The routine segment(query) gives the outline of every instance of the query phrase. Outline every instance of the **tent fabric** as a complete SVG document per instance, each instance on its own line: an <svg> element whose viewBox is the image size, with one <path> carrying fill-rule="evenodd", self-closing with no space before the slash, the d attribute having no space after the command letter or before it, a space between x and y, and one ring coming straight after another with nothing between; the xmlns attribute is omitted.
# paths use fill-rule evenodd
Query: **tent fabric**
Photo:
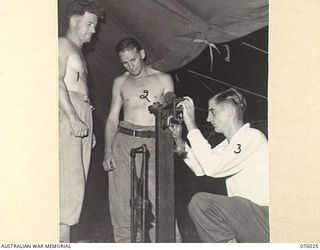
<svg viewBox="0 0 320 250"><path fill-rule="evenodd" d="M105 22L101 24L94 52L95 60L99 61L114 75L121 74L123 69L119 65L115 65L118 59L114 49L118 41L123 38L131 36L137 39L147 51L147 62L155 68L165 72L174 70L183 67L199 55L206 47L207 43L195 43L194 40L199 39L212 43L226 43L247 35L268 25L268 0L96 0L105 10L106 14L106 18ZM59 0L59 33L65 31L66 22L64 18L65 9L70 0Z"/></svg>
<svg viewBox="0 0 320 250"><path fill-rule="evenodd" d="M217 44L219 48L224 48L218 44L232 44L231 45L231 62L227 63L223 60L224 54L214 59L214 74L217 78L227 82L242 84L255 91L260 88L262 77L264 81L265 72L256 71L256 66L267 62L265 56L261 57L256 51L245 46L232 45L237 42L239 38L248 40L248 36L254 35L253 44L266 49L265 37L256 36L254 31L266 30L268 23L268 0L96 0L104 8L106 13L104 22L100 22L92 42L85 45L83 49L86 59L89 72L89 81L90 97L96 108L94 115L95 131L103 131L111 100L112 84L115 78L124 72L123 68L114 49L120 40L129 36L136 38L144 47L147 53L147 63L164 72L171 72L182 68L191 62L197 61L208 45L204 43L194 43L195 38L205 40L209 43ZM72 0L58 0L58 26L59 36L65 35L67 24L65 17L66 7ZM194 92L190 86L183 85L190 89L185 93ZM198 70L202 71L210 67L206 66ZM201 83L194 81L192 85Z"/></svg>

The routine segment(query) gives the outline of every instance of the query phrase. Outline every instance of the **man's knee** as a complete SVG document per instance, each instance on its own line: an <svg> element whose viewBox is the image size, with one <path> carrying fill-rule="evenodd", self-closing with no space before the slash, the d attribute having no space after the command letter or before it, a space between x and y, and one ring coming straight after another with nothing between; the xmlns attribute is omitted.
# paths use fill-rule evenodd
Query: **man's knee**
<svg viewBox="0 0 320 250"><path fill-rule="evenodd" d="M196 216L200 213L206 212L205 211L207 207L206 202L204 202L208 199L206 199L207 193L201 192L199 193L197 193L193 196L188 205L188 211L191 217Z"/></svg>

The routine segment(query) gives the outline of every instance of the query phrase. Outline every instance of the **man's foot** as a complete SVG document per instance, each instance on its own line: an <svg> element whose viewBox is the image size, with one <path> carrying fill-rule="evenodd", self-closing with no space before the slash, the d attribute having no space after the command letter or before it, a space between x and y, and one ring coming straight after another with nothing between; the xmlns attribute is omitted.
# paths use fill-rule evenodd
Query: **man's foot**
<svg viewBox="0 0 320 250"><path fill-rule="evenodd" d="M237 243L236 239L234 238L230 240L225 243Z"/></svg>
<svg viewBox="0 0 320 250"><path fill-rule="evenodd" d="M64 224L60 224L60 243L70 243L70 226Z"/></svg>

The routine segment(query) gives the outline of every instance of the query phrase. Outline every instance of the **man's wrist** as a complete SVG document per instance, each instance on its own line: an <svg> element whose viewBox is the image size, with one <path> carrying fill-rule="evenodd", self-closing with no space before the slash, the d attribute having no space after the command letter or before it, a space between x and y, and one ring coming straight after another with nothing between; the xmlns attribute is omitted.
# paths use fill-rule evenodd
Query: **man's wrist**
<svg viewBox="0 0 320 250"><path fill-rule="evenodd" d="M179 142L176 141L176 145L174 151L177 155L183 158L187 157L186 156L185 146L185 142L182 140Z"/></svg>
<svg viewBox="0 0 320 250"><path fill-rule="evenodd" d="M185 141L181 138L179 138L175 140L176 144L179 145L184 145L185 143Z"/></svg>
<svg viewBox="0 0 320 250"><path fill-rule="evenodd" d="M71 114L69 117L69 119L71 122L74 121L78 121L79 119L77 115L75 114Z"/></svg>
<svg viewBox="0 0 320 250"><path fill-rule="evenodd" d="M195 129L198 129L197 125L194 123L188 123L190 124L186 124L188 131L189 132Z"/></svg>
<svg viewBox="0 0 320 250"><path fill-rule="evenodd" d="M104 153L107 154L111 154L113 152L110 150L105 150Z"/></svg>

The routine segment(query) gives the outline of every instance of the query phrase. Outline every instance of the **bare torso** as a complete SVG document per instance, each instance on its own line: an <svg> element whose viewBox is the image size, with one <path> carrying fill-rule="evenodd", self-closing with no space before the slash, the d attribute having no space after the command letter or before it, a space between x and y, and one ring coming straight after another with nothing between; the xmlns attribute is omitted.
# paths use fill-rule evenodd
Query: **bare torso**
<svg viewBox="0 0 320 250"><path fill-rule="evenodd" d="M121 76L123 78L123 82L120 89L120 94L123 102L124 120L125 121L138 125L151 126L155 124L155 119L154 115L149 112L148 107L156 102L164 103L164 96L166 89L164 77L168 77L165 74L158 71L152 69L152 73L146 76L136 78L127 73Z"/></svg>
<svg viewBox="0 0 320 250"><path fill-rule="evenodd" d="M65 38L59 38L61 39L65 39L66 41L66 48L65 48L68 54L68 56L64 81L68 90L69 91L73 91L81 93L85 95L88 95L87 77L88 74L86 64L84 58L80 49L67 39Z"/></svg>

